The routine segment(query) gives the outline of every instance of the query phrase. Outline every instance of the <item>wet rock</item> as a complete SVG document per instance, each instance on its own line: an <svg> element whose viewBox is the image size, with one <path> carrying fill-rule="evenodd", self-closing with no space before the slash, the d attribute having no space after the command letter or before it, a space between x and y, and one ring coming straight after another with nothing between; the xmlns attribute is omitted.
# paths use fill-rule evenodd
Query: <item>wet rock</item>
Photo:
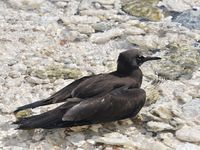
<svg viewBox="0 0 200 150"><path fill-rule="evenodd" d="M9 75L9 76L13 78L17 78L20 77L21 73L17 71L14 71L14 70L10 72Z"/></svg>
<svg viewBox="0 0 200 150"><path fill-rule="evenodd" d="M200 146L194 144L188 143L182 143L184 144L179 144L176 148L176 150L200 150Z"/></svg>
<svg viewBox="0 0 200 150"><path fill-rule="evenodd" d="M156 132L160 131L169 130L173 130L173 127L170 125L163 122L157 122L151 121L147 123L147 130L150 131Z"/></svg>
<svg viewBox="0 0 200 150"><path fill-rule="evenodd" d="M160 141L161 139L162 143L163 143L167 146L173 149L174 149L178 146L177 145L181 144L181 142L175 138L175 136L171 133L162 133L158 135Z"/></svg>
<svg viewBox="0 0 200 150"><path fill-rule="evenodd" d="M90 25L82 24L78 24L74 29L81 33L86 34L90 34L95 32L95 31Z"/></svg>
<svg viewBox="0 0 200 150"><path fill-rule="evenodd" d="M102 143L112 145L120 145L126 147L130 147L128 148L133 147L131 148L135 147L134 143L125 136L122 135L116 132L112 132L114 133L106 134L105 133L104 137L93 137L93 140L97 143Z"/></svg>
<svg viewBox="0 0 200 150"><path fill-rule="evenodd" d="M152 87L149 87L145 89L146 91L146 96L147 94L145 105L147 105L147 106L152 104L156 102L160 97L160 95L159 88L155 86L150 86Z"/></svg>
<svg viewBox="0 0 200 150"><path fill-rule="evenodd" d="M60 42L61 45L64 45L69 42L73 42L74 41L80 37L80 33L78 31L74 31L62 30L61 33L61 38L62 38Z"/></svg>
<svg viewBox="0 0 200 150"><path fill-rule="evenodd" d="M84 0L82 1L81 2L79 8L79 10L84 10L85 9L92 8L93 5L91 4L98 3L102 5L110 5L114 4L115 0Z"/></svg>
<svg viewBox="0 0 200 150"><path fill-rule="evenodd" d="M186 50L190 47L180 46L176 47L168 47L174 51L169 50L171 51L165 56L163 60L165 59L164 64L161 60L160 63L161 65L162 63L162 73L159 71L161 68L159 70L159 65L156 71L158 72L158 75L166 79L175 80L177 80L181 78L183 79L187 79L187 80L192 78L192 74L196 69L200 61L199 56L199 54L195 51L190 52ZM199 57L196 57L197 56Z"/></svg>
<svg viewBox="0 0 200 150"><path fill-rule="evenodd" d="M41 141L44 137L44 135L42 131L40 130L35 130L34 135L33 133L32 139L35 141Z"/></svg>
<svg viewBox="0 0 200 150"><path fill-rule="evenodd" d="M74 15L78 12L78 10L80 2L76 1L70 1L66 2L62 1L63 2L58 1L60 2L57 2L57 6L58 5L65 8L65 13L67 16Z"/></svg>
<svg viewBox="0 0 200 150"><path fill-rule="evenodd" d="M0 85L3 85L5 83L5 79L1 77L0 78Z"/></svg>
<svg viewBox="0 0 200 150"><path fill-rule="evenodd" d="M124 30L119 28L116 28L109 30L102 33L98 33L92 34L90 38L91 42L95 43L102 44L112 39L113 38L115 38L121 36L124 32Z"/></svg>
<svg viewBox="0 0 200 150"><path fill-rule="evenodd" d="M136 35L145 34L145 31L139 28L133 26L131 27L127 27L125 30L125 34L128 35Z"/></svg>
<svg viewBox="0 0 200 150"><path fill-rule="evenodd" d="M100 22L95 24L94 23L93 27L95 30L96 31L101 31L101 32L111 29L112 25L111 23L107 22Z"/></svg>
<svg viewBox="0 0 200 150"><path fill-rule="evenodd" d="M189 102L192 100L192 96L184 92L184 88L182 88L184 87L180 88L174 91L174 95L180 103L184 103Z"/></svg>
<svg viewBox="0 0 200 150"><path fill-rule="evenodd" d="M67 17L69 16L65 17L61 17L61 18L65 25L72 24L93 24L98 22L101 20L99 18L94 16L95 17L85 16L79 16L75 15L77 16L73 16Z"/></svg>
<svg viewBox="0 0 200 150"><path fill-rule="evenodd" d="M54 149L54 146L50 143L45 142L47 141L40 141L42 142L31 143L30 145L30 149Z"/></svg>
<svg viewBox="0 0 200 150"><path fill-rule="evenodd" d="M46 84L50 82L48 79L43 80L39 78L30 76L29 76L25 78L27 82L34 84Z"/></svg>
<svg viewBox="0 0 200 150"><path fill-rule="evenodd" d="M42 69L31 69L30 71L32 76L33 76L37 77L41 79L45 79L47 78L51 79L55 80L53 79L66 78L76 78L80 77L82 73L81 73L80 69L76 68L72 69L65 68L64 66L60 65L50 65ZM31 81L36 82L30 79L30 80L28 81L33 82Z"/></svg>
<svg viewBox="0 0 200 150"><path fill-rule="evenodd" d="M170 104L167 104L163 105L155 105L155 106L150 112L154 115L158 117L163 119L164 120L170 120L171 119L173 115L171 111L171 107Z"/></svg>
<svg viewBox="0 0 200 150"><path fill-rule="evenodd" d="M190 29L195 29L200 30L200 9L190 9L192 10L188 10L183 12L174 19L172 20L179 23L180 23L184 26Z"/></svg>
<svg viewBox="0 0 200 150"><path fill-rule="evenodd" d="M181 12L185 10L191 9L193 6L200 6L199 1L182 0L177 0L175 4L173 0L164 0L160 2L159 2L158 6L165 6L168 10L172 11L176 11Z"/></svg>
<svg viewBox="0 0 200 150"><path fill-rule="evenodd" d="M169 44L169 43L168 39L164 37L162 38L157 35L149 34L150 35L141 36L143 35L129 36L128 35L127 40L131 43L139 45L141 47L143 47L149 49L161 49L165 47L165 46Z"/></svg>
<svg viewBox="0 0 200 150"><path fill-rule="evenodd" d="M19 1L12 0L8 0L8 2L11 6L15 8L28 9L34 9L39 8L44 1L45 0L17 0Z"/></svg>
<svg viewBox="0 0 200 150"><path fill-rule="evenodd" d="M68 140L74 145L78 147L81 147L86 141L85 140L85 136L84 135L80 133L75 133L77 134L73 134L67 137L67 141Z"/></svg>
<svg viewBox="0 0 200 150"><path fill-rule="evenodd" d="M199 122L200 115L199 111L200 113L200 99L195 99L183 105L182 110L183 112L183 116L188 120L188 119L193 120Z"/></svg>
<svg viewBox="0 0 200 150"><path fill-rule="evenodd" d="M96 10L90 9L92 10L83 10L79 13L82 15L92 16L90 15L95 16L96 16L102 19L103 20L107 19L112 18L117 14L117 11L115 10L110 9L112 10L105 10L99 9L101 10Z"/></svg>
<svg viewBox="0 0 200 150"><path fill-rule="evenodd" d="M161 20L164 16L162 13L162 12L158 7L157 9L156 4L160 1L158 0L150 0L152 1L146 0L142 1L136 0L132 0L134 1L129 1L124 3L122 9L126 12L132 15L137 17L149 19L155 21Z"/></svg>
<svg viewBox="0 0 200 150"><path fill-rule="evenodd" d="M198 126L191 127L187 126L184 126L184 127L177 131L176 132L176 136L179 140L187 142L191 142L198 143L200 142L200 127Z"/></svg>

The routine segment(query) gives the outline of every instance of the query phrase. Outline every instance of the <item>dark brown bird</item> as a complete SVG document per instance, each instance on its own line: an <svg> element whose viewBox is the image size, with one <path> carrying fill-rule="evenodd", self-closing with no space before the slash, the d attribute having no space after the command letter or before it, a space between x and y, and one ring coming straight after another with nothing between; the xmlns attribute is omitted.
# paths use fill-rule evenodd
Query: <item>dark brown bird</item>
<svg viewBox="0 0 200 150"><path fill-rule="evenodd" d="M119 54L118 61L117 70L113 72L106 74L101 74L83 77L75 81L70 84L46 99L29 104L18 108L14 113L25 109L37 107L55 103L66 102L58 107L47 112L37 115L20 119L13 123L19 125L18 129L27 129L42 128L47 129L68 127L75 126L92 124L101 123L119 120L135 116L139 112L143 106L146 98L146 94L144 90L140 88L142 81L143 76L139 66L143 63L150 60L154 60L161 59L158 57L146 57L142 56L138 50L128 50Z"/></svg>

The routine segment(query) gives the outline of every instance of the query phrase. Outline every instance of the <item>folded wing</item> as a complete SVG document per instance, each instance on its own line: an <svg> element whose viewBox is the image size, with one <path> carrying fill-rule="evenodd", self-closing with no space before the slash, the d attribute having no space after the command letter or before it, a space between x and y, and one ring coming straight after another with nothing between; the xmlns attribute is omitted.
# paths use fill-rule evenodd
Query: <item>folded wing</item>
<svg viewBox="0 0 200 150"><path fill-rule="evenodd" d="M88 99L80 102L79 104L75 105L64 114L62 118L63 121L83 122L92 123L96 123L113 121L122 119L135 116L140 110L144 104L145 103L146 95L144 90L135 88L133 89L129 89L126 87L122 87L114 90L105 96L100 98L94 99Z"/></svg>

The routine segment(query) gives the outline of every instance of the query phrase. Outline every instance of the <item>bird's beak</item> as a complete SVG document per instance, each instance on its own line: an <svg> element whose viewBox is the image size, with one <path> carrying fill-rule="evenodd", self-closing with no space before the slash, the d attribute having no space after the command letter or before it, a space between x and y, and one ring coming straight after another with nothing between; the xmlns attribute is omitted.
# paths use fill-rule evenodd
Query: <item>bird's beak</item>
<svg viewBox="0 0 200 150"><path fill-rule="evenodd" d="M158 60L162 58L158 57L147 57L149 56L145 57L142 59L143 61L144 62L152 60Z"/></svg>

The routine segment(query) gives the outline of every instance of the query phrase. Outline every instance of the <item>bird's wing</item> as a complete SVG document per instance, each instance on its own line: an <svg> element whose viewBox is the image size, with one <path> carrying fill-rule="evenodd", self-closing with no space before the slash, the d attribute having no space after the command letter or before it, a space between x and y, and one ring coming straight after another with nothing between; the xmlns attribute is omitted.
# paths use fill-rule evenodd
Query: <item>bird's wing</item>
<svg viewBox="0 0 200 150"><path fill-rule="evenodd" d="M62 118L63 121L70 121L79 122L84 121L82 122L98 123L112 121L118 120L134 116L137 114L144 104L146 97L145 91L141 89L129 89L126 87L122 87L114 90L105 96L101 98L95 99L90 99L82 101L78 104L75 105L64 114Z"/></svg>
<svg viewBox="0 0 200 150"><path fill-rule="evenodd" d="M125 82L127 81L125 80L120 79L120 77L115 76L111 74L102 74L98 75L95 75L97 76L88 79L80 83L72 92L72 96L74 97L78 97L84 99L86 99L94 97L101 97L105 95L115 89L129 84L129 83Z"/></svg>
<svg viewBox="0 0 200 150"><path fill-rule="evenodd" d="M82 78L81 78L77 80L76 80L62 89L57 92L51 96L49 98L37 101L30 104L25 105L17 108L14 112L15 113L17 113L19 111L30 108L35 108L41 106L45 106L45 105L57 103L62 102L66 100L71 97L71 93L73 90L75 88L82 82L87 79L92 77L94 76L86 76Z"/></svg>
<svg viewBox="0 0 200 150"><path fill-rule="evenodd" d="M95 77L93 76L86 76L81 78L77 80L76 80L62 89L55 93L51 96L50 95L49 99L52 99L53 103L63 102L63 100L65 100L70 97L71 97L71 93L79 84L87 79L92 78L90 77Z"/></svg>

